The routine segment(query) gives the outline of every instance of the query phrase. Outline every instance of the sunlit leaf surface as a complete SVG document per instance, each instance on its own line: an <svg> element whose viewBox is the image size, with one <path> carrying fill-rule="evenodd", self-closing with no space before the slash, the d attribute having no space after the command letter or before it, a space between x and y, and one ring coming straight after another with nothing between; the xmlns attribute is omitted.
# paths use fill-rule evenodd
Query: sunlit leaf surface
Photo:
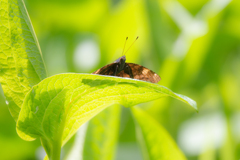
<svg viewBox="0 0 240 160"><path fill-rule="evenodd" d="M187 103L196 109L196 103L189 98L175 93L165 87L155 84L137 80L123 78L84 74L60 74L43 80L28 93L24 101L19 117L17 125L17 130L20 137L26 140L33 140L38 137L44 137L51 141L56 141L62 138L62 144L64 144L77 130L81 125L108 106L116 103L124 105L126 107L130 107L140 103L146 102L160 98L160 97L169 96L173 97Z"/></svg>
<svg viewBox="0 0 240 160"><path fill-rule="evenodd" d="M92 72L120 57L125 37L129 35L129 41L126 46L127 49L135 37L141 37L130 50L127 55L127 61L140 64L153 70L162 77L160 84L172 89L176 92L185 94L196 100L202 111L197 116L193 110L182 106L186 105L171 98L165 98L140 106L148 108L147 113L168 129L169 133L176 139L180 140L179 132L187 121L193 121L195 117L202 117L210 113L219 111L227 117L228 134L215 144L214 139L208 140L209 136L202 136L201 142L208 142L210 146L202 145L193 140L200 137L191 132L186 134L187 140L183 140L183 145L196 150L184 150L184 154L191 160L224 159L236 159L240 158L239 131L239 115L240 61L239 53L240 31L240 0L204 0L200 1L182 0L174 1L164 0L153 1L117 0L108 1L90 0L49 0L25 0L35 31L39 38L43 55L48 71L52 75L65 72ZM38 141L31 143L20 140L15 133L15 124L12 120L6 107L6 100L0 89L0 141L1 159L43 159L33 151L40 145ZM0 0L0 58L6 59L2 51L5 45L18 41L19 35L16 31L21 31L21 27L16 30L13 24L20 25L24 28L23 34L27 29L22 18L20 24L18 16L25 12L13 5L22 5L22 0ZM18 81L23 80L12 73L16 69L16 65L20 68L19 59L15 57L16 61L11 66L5 61L0 60L0 78L4 88L5 96L10 104L10 110L13 116L17 118L24 96L21 92L27 92L29 87L18 89ZM98 61L88 71L84 65L80 68L76 68L73 58L79 65L81 61L90 62L88 57L82 58L78 60L73 55L77 54L78 47L90 39L100 50L96 52ZM126 138L131 142L135 141L135 137L126 136L134 134L133 129L135 124L131 123L124 130L119 141L120 146L126 143ZM7 76L3 76L3 67L6 63L9 68ZM121 154L125 156L130 153L136 155L130 148L127 152ZM25 79L20 83L25 85L25 80L34 81L33 75L30 79ZM9 86L5 84L14 77ZM12 36L5 36L8 32ZM17 98L10 98L17 94ZM209 130L204 131L210 135ZM11 17L6 18L12 12ZM64 149L63 156L67 152ZM24 60L22 66L26 65Z"/></svg>
<svg viewBox="0 0 240 160"><path fill-rule="evenodd" d="M34 32L27 12L25 7L23 1L19 0L1 0L0 11L1 11L0 20L1 25L0 29L0 82L2 86L11 114L16 121L23 101L26 94L31 88L31 87L39 82L46 77L46 73L45 68L43 63L40 49Z"/></svg>
<svg viewBox="0 0 240 160"><path fill-rule="evenodd" d="M132 111L137 124L136 125L138 139L139 139L142 150L143 155L145 160L186 160L185 156L183 154L177 146L173 139L171 137L168 133L159 123L146 113L144 111L137 107L132 107Z"/></svg>

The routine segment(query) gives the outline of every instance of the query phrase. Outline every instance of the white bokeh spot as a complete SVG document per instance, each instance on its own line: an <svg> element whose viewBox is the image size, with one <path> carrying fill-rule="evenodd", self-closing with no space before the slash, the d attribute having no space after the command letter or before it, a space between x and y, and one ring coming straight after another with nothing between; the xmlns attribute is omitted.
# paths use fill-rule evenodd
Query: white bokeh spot
<svg viewBox="0 0 240 160"><path fill-rule="evenodd" d="M82 71L89 71L95 67L99 62L100 56L100 52L99 48L98 43L92 40L85 40L78 44L75 50L73 58L74 66L75 66L77 70Z"/></svg>
<svg viewBox="0 0 240 160"><path fill-rule="evenodd" d="M181 125L178 138L178 142L180 146L187 155L195 156L200 154L204 152L208 149L210 149L207 147L219 148L222 144L223 143L226 136L226 121L223 114L219 113L213 113L215 114L211 114L197 118L188 120Z"/></svg>

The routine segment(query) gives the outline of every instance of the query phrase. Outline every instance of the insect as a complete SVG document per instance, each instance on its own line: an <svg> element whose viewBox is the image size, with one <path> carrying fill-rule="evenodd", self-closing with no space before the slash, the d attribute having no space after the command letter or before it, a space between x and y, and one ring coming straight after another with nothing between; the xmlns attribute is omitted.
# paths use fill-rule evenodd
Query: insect
<svg viewBox="0 0 240 160"><path fill-rule="evenodd" d="M142 80L144 81L148 81L153 83L157 83L161 80L160 76L151 70L140 65L132 63L126 63L126 57L124 54L124 48L123 50L123 56L119 58L112 63L105 66L92 73L93 74L108 75L121 77L125 77ZM138 36L135 40L125 53L126 53L138 38ZM124 46L125 49L126 42L128 38L127 36Z"/></svg>

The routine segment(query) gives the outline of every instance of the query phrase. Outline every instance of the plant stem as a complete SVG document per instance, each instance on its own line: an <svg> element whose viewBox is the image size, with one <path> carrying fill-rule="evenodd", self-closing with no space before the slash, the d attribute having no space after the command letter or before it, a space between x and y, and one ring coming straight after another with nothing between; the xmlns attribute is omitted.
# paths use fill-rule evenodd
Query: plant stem
<svg viewBox="0 0 240 160"><path fill-rule="evenodd" d="M56 141L52 143L52 151L50 157L51 155L50 160L60 160L61 150L61 143L58 141Z"/></svg>

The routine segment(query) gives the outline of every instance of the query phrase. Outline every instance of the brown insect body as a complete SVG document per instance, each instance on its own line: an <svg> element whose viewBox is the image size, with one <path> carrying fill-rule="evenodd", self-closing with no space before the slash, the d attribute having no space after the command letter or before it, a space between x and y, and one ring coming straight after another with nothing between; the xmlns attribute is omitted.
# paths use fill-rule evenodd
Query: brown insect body
<svg viewBox="0 0 240 160"><path fill-rule="evenodd" d="M115 61L114 62L103 67L94 72L93 73L93 74L108 75L121 77L125 77L142 80L147 81L154 83L156 83L160 81L161 79L159 75L149 69L137 64L131 63L125 63L126 59L126 57L125 55L119 58Z"/></svg>

